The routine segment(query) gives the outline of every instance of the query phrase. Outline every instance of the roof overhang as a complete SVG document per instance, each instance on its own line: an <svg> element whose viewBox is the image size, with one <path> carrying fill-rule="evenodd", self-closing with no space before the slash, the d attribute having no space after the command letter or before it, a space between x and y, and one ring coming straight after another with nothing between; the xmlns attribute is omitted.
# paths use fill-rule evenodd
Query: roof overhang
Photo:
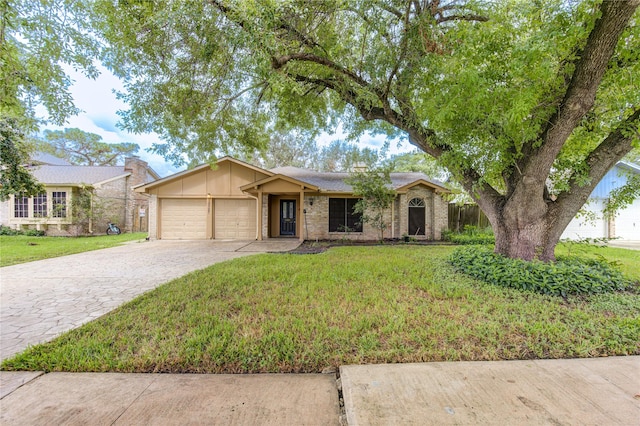
<svg viewBox="0 0 640 426"><path fill-rule="evenodd" d="M299 186L301 191L312 192L319 192L319 187L312 185L300 180L284 175L280 174L276 174L263 179L240 187L243 192L258 192L261 188L267 184L278 181L283 181L296 186Z"/></svg>
<svg viewBox="0 0 640 426"><path fill-rule="evenodd" d="M395 189L397 193L406 193L410 189L418 185L422 185L432 189L437 193L451 193L451 191L447 188L433 183L423 179L419 179Z"/></svg>

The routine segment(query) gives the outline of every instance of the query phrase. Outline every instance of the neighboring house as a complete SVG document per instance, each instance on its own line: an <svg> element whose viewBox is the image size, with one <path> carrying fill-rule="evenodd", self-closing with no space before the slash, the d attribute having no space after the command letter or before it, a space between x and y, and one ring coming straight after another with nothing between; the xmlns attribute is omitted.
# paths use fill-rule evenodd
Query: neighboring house
<svg viewBox="0 0 640 426"><path fill-rule="evenodd" d="M615 217L608 218L603 215L603 210L612 191L625 185L630 175L640 175L640 166L626 162L618 162L604 177L597 185L583 209L587 214L580 214L572 220L562 235L561 239L608 238L618 238L624 240L640 240L640 199L636 199L631 205L616 213Z"/></svg>
<svg viewBox="0 0 640 426"><path fill-rule="evenodd" d="M231 239L260 240L268 238L291 237L310 240L347 238L351 239L374 240L378 238L377 230L366 224L360 224L359 216L353 213L353 205L359 200L353 195L351 187L344 182L348 173L323 173L291 167L265 170L229 157L219 159L215 168L204 165L137 187L135 191L151 195L149 207L149 236L153 239ZM420 173L391 173L391 180L397 196L387 215L388 227L385 231L385 238L400 238L404 233L424 239L441 239L441 233L447 226L447 203L440 195L449 191L441 184Z"/></svg>
<svg viewBox="0 0 640 426"><path fill-rule="evenodd" d="M66 235L103 234L109 221L116 223L126 232L148 230L146 215L149 197L135 192L132 187L160 178L144 161L136 157L126 157L124 166L80 166L72 165L64 160L45 153L35 153L28 167L36 179L45 186L46 191L33 197L23 197L18 194L12 195L8 201L0 203L0 224L16 229L36 229L46 231L47 235ZM84 198L84 207L80 207L80 199Z"/></svg>

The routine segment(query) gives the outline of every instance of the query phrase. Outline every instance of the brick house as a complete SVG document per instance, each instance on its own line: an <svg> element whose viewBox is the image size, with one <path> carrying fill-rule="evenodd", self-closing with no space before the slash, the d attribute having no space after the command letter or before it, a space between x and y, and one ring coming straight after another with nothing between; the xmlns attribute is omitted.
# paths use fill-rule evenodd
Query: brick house
<svg viewBox="0 0 640 426"><path fill-rule="evenodd" d="M0 224L19 230L32 229L43 230L48 235L63 236L72 235L103 234L109 221L118 224L124 232L144 231L148 229L146 214L148 207L149 197L134 191L134 187L160 178L146 163L137 157L126 157L124 166L82 166L72 165L64 160L46 153L36 153L28 166L34 177L45 186L46 191L33 197L22 197L16 194L10 196L9 200L0 203Z"/></svg>
<svg viewBox="0 0 640 426"><path fill-rule="evenodd" d="M291 167L265 170L229 157L219 159L215 168L205 165L136 187L137 192L150 195L149 214L149 236L153 239L233 239L260 240L268 238L290 237L305 240L350 238L348 239L374 240L378 238L377 230L366 224L362 225L352 209L357 200L350 187L344 181L348 173L324 173ZM391 173L392 186L398 195L386 216L387 226L385 238L399 238L406 234L422 239L441 240L441 231L447 228L448 205L441 195L450 192L440 183L432 180L422 173Z"/></svg>

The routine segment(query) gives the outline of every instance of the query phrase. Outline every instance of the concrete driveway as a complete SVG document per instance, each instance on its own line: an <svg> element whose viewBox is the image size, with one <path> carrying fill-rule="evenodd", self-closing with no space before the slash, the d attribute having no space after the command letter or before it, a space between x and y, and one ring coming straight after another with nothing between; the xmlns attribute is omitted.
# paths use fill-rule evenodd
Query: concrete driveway
<svg viewBox="0 0 640 426"><path fill-rule="evenodd" d="M129 243L123 246L60 257L0 268L0 359L5 359L25 349L29 346L51 340L58 335L99 317L141 294L173 279L216 263L257 253L287 251L299 246L299 240L280 239L261 241L146 241Z"/></svg>

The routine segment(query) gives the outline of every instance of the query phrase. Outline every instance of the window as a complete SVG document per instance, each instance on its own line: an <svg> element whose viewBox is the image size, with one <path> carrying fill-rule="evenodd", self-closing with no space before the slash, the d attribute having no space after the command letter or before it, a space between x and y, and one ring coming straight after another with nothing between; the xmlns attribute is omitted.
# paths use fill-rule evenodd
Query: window
<svg viewBox="0 0 640 426"><path fill-rule="evenodd" d="M360 199L350 198L329 198L329 232L362 232L362 215L359 213L354 213L353 208Z"/></svg>
<svg viewBox="0 0 640 426"><path fill-rule="evenodd" d="M52 216L56 218L66 218L67 216L66 196L66 192L52 192Z"/></svg>
<svg viewBox="0 0 640 426"><path fill-rule="evenodd" d="M19 218L28 218L28 206L29 198L22 196L15 196L14 203L14 217Z"/></svg>
<svg viewBox="0 0 640 426"><path fill-rule="evenodd" d="M42 218L47 216L47 193L42 193L37 195L33 199L33 216L37 218L38 217Z"/></svg>

